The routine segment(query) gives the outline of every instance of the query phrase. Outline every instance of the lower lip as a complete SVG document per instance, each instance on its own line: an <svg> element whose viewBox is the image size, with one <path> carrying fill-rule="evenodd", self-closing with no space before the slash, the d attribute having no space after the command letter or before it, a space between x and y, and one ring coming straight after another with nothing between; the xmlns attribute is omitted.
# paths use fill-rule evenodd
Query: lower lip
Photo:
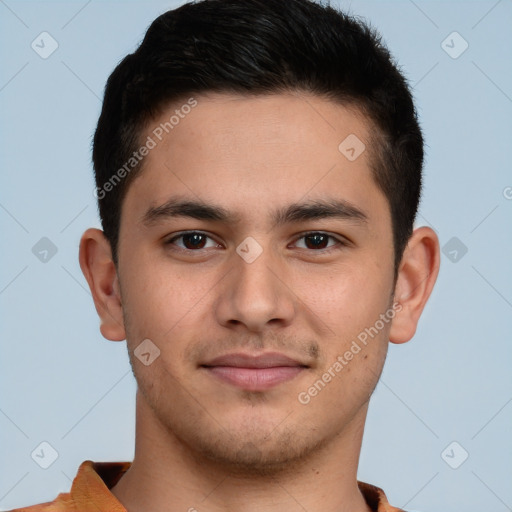
<svg viewBox="0 0 512 512"><path fill-rule="evenodd" d="M261 391L269 389L281 383L288 381L292 379L306 368L298 366L269 367L271 368L248 368L221 366L207 367L205 368L216 377L226 382L249 391Z"/></svg>

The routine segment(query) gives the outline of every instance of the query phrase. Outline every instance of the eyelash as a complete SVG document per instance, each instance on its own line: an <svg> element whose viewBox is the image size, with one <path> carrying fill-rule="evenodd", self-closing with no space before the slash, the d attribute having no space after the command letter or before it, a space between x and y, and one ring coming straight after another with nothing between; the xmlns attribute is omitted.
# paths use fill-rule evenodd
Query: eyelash
<svg viewBox="0 0 512 512"><path fill-rule="evenodd" d="M319 231L309 231L299 236L296 241L315 235L321 235L326 236L330 239L335 240L338 244L322 249L312 249L304 248L310 252L318 252L324 254L330 253L333 250L338 250L349 245L348 241L345 241L325 232ZM165 242L165 245L174 245L175 241L188 235L193 235L195 234L204 236L212 240L214 240L211 236L206 233L199 231L185 231L174 236ZM177 250L185 251L190 253L195 252L199 252L204 248L196 249L198 250L184 248L177 246Z"/></svg>

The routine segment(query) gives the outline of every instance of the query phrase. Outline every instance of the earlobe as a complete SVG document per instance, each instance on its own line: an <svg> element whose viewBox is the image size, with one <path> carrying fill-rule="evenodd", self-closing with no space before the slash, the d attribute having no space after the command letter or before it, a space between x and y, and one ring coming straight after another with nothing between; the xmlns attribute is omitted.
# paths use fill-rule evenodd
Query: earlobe
<svg viewBox="0 0 512 512"><path fill-rule="evenodd" d="M389 338L391 342L399 344L409 341L415 333L420 316L431 293L439 272L440 258L438 237L432 229L427 227L421 227L414 231L405 249L399 269L395 290L394 300L401 305L401 310L396 314L391 326Z"/></svg>
<svg viewBox="0 0 512 512"><path fill-rule="evenodd" d="M112 256L110 244L100 229L90 228L83 233L80 243L79 260L82 271L88 283L94 302L96 310L100 318L100 331L105 338L114 341L121 341L126 339L120 291L117 272Z"/></svg>

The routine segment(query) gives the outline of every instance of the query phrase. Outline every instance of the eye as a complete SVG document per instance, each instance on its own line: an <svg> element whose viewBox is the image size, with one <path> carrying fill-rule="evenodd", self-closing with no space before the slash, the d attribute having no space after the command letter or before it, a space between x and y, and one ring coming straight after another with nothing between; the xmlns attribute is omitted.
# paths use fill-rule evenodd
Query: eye
<svg viewBox="0 0 512 512"><path fill-rule="evenodd" d="M218 243L205 233L197 231L191 231L189 232L183 232L174 236L165 242L166 245L171 245L176 246L179 250L190 251L197 251L214 247L221 247ZM339 248L348 244L344 241L324 232L308 232L299 237L295 243L296 247L303 249L307 249L322 252L328 252L332 249Z"/></svg>
<svg viewBox="0 0 512 512"><path fill-rule="evenodd" d="M179 248L185 250L193 250L204 249L210 247L217 247L220 245L212 239L207 234L200 232L194 231L192 232L185 232L174 236L170 239L166 241L166 245L175 245ZM208 244L207 240L211 240L210 245L206 245ZM182 243L176 243L181 239Z"/></svg>
<svg viewBox="0 0 512 512"><path fill-rule="evenodd" d="M301 236L297 241L304 240L303 246L298 248L302 248L316 250L320 250L331 249L337 245L342 246L347 245L342 241L333 236L323 232L310 232ZM335 242L329 246L329 241L333 241Z"/></svg>

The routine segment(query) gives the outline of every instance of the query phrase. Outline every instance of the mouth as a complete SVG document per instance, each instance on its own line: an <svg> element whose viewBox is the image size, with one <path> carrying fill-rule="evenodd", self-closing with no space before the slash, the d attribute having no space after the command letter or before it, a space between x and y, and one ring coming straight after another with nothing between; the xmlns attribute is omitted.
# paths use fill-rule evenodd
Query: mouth
<svg viewBox="0 0 512 512"><path fill-rule="evenodd" d="M310 366L279 353L268 353L255 356L241 353L235 353L218 357L201 365L211 376L224 382L248 391L264 391L294 378Z"/></svg>

